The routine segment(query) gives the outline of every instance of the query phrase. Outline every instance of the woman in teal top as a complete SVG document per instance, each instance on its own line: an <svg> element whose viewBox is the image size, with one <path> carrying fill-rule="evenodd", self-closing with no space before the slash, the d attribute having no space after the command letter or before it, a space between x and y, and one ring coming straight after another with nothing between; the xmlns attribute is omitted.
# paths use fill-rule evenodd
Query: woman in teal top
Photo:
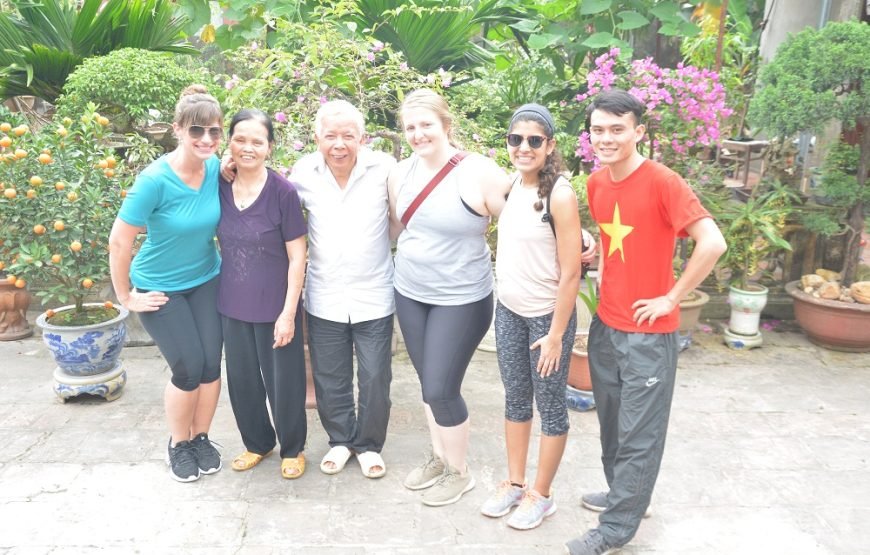
<svg viewBox="0 0 870 555"><path fill-rule="evenodd" d="M178 140L178 148L149 165L139 176L123 204L110 236L110 261L112 281L120 302L129 310L137 312L144 327L156 342L173 373L163 395L171 437L167 456L171 477L182 482L188 482L221 469L220 455L208 437L220 391L222 332L216 301L220 260L214 238L220 215L218 188L219 161L215 155L221 142L223 117L217 101L200 85L192 85L183 92L176 108L173 128ZM142 232L146 233L145 240L134 259L132 252L135 239Z"/></svg>

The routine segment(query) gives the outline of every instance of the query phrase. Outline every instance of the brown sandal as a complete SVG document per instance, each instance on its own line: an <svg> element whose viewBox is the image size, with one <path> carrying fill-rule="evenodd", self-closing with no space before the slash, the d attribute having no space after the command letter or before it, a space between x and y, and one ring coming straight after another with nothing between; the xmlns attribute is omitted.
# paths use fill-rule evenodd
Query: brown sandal
<svg viewBox="0 0 870 555"><path fill-rule="evenodd" d="M269 455L271 451L267 452L266 454L262 455L248 451L245 451L234 459L231 465L234 471L245 471L252 468L261 462L264 457Z"/></svg>
<svg viewBox="0 0 870 555"><path fill-rule="evenodd" d="M305 457L303 453L299 453L298 457L292 458L286 458L282 459L281 470L282 477L286 479L296 479L302 476L305 470Z"/></svg>

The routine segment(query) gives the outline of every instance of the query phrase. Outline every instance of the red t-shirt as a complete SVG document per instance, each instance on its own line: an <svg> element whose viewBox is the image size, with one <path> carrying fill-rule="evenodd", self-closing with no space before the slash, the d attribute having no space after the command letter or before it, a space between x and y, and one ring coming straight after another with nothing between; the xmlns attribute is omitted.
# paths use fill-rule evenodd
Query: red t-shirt
<svg viewBox="0 0 870 555"><path fill-rule="evenodd" d="M673 257L676 237L687 237L685 228L699 219L710 216L691 189L679 175L665 166L652 160L645 160L631 175L619 182L612 181L608 167L595 171L588 179L587 188L590 211L601 230L601 255L604 261L598 316L608 326L625 332L668 333L675 331L679 323L679 307L665 317L656 320L652 327L646 321L639 327L634 322L632 304L639 299L650 299L667 294L673 286Z"/></svg>

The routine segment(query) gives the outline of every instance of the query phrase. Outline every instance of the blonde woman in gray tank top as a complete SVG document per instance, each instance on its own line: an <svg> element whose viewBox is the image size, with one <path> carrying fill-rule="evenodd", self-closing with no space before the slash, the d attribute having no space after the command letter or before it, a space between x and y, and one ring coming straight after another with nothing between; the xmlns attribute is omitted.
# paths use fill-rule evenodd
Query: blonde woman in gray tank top
<svg viewBox="0 0 870 555"><path fill-rule="evenodd" d="M465 461L469 440L469 415L460 391L463 377L476 347L490 326L493 312L491 256L484 237L491 219L501 212L510 185L506 175L491 159L471 153L451 171L419 206L405 227L400 221L420 192L459 150L451 140L453 121L444 99L432 91L421 89L407 95L400 111L403 132L414 153L395 168L389 177L391 228L392 236L398 239L394 278L397 314L407 349L421 383L424 410L428 423L432 448L425 461L407 476L403 485L412 490L425 490L422 500L425 505L440 506L453 503L476 485Z"/></svg>

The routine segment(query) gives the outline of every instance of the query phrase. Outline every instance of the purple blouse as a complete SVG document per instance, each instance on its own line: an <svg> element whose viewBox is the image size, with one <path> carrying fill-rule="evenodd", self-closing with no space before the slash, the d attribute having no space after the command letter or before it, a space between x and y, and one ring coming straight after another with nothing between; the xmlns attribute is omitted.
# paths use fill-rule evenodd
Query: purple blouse
<svg viewBox="0 0 870 555"><path fill-rule="evenodd" d="M217 231L222 259L218 300L218 309L221 314L244 322L265 323L275 322L283 309L288 285L287 281L289 262L285 243L307 234L307 227L295 185L269 169L267 180L258 198L244 210L239 210L234 203L231 184L221 178L219 191L221 215Z"/></svg>

